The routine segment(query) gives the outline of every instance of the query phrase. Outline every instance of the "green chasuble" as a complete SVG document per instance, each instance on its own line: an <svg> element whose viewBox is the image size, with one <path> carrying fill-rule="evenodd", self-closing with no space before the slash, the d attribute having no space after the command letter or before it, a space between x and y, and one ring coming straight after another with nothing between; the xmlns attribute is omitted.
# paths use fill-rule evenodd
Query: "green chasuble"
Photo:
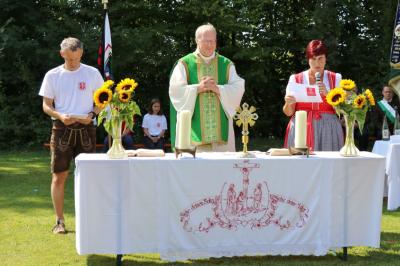
<svg viewBox="0 0 400 266"><path fill-rule="evenodd" d="M213 143L226 143L228 139L228 133L229 129L228 118L225 113L218 97L214 92L206 92L198 94L196 101L191 123L192 123L191 142L196 145L205 145ZM222 85L227 84L229 76L229 67L232 61L216 53L215 57L208 65L199 57L194 53L192 53L187 55L179 60L185 67L188 85L195 84L199 84L202 77L207 76L213 77L217 81L218 85ZM172 147L175 148L175 141L176 121L177 113L171 102L170 104L170 126Z"/></svg>

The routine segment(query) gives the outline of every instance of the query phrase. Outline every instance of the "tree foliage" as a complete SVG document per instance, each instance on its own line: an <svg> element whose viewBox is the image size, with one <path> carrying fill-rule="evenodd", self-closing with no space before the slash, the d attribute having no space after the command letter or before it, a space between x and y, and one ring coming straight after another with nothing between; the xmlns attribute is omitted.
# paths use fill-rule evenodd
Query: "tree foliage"
<svg viewBox="0 0 400 266"><path fill-rule="evenodd" d="M134 77L139 82L136 97L138 103L144 110L152 97L159 96L164 104L164 110L168 110L168 82L170 72L177 59L195 49L194 34L196 27L208 21L218 29L218 51L234 61L238 72L246 81L246 90L243 100L258 108L259 119L254 129L257 135L282 137L288 119L282 113L283 97L289 75L308 68L303 49L311 39L323 39L327 43L329 51L327 68L342 73L343 77L354 79L363 88L369 85L377 97L389 71L389 54L397 1L299 0L278 1L270 0L188 0L132 1L109 1L109 14L112 32L113 50L113 70L116 80L127 77ZM36 145L48 141L50 130L50 119L41 111L42 100L38 93L44 74L50 69L62 63L59 53L59 44L64 37L75 36L85 43L84 62L95 66L103 16L101 0L18 0L1 0L0 5L0 89L0 147Z"/></svg>

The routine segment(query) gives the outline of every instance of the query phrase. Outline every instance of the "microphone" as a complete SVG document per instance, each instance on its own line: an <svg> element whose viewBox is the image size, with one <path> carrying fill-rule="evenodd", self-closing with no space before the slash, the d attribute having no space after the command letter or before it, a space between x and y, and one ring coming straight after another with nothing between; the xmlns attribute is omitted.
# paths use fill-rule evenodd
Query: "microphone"
<svg viewBox="0 0 400 266"><path fill-rule="evenodd" d="M316 83L322 82L321 81L321 76L320 72L316 72L315 75ZM321 94L322 91L320 86L318 86L319 88L319 93Z"/></svg>
<svg viewBox="0 0 400 266"><path fill-rule="evenodd" d="M315 75L316 82L320 82L321 80L321 76L320 72L316 72Z"/></svg>

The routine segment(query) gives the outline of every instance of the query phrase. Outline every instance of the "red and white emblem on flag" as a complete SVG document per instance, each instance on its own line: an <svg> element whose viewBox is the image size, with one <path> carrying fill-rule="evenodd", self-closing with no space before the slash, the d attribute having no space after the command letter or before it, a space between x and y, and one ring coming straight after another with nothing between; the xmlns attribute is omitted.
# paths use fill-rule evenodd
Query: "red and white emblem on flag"
<svg viewBox="0 0 400 266"><path fill-rule="evenodd" d="M79 88L80 90L84 90L86 87L86 83L84 82L79 82Z"/></svg>
<svg viewBox="0 0 400 266"><path fill-rule="evenodd" d="M316 96L316 93L315 88L311 87L308 87L306 88L307 92L307 96Z"/></svg>

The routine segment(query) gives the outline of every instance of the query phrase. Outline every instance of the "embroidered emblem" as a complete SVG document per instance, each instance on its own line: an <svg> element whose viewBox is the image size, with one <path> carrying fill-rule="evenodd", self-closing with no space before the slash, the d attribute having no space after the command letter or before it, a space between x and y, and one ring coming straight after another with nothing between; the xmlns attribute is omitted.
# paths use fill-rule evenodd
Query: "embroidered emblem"
<svg viewBox="0 0 400 266"><path fill-rule="evenodd" d="M400 36L400 24L396 26L394 32L395 35L398 39Z"/></svg>
<svg viewBox="0 0 400 266"><path fill-rule="evenodd" d="M161 123L159 122L157 122L156 126L158 127L156 128L160 128L161 127Z"/></svg>
<svg viewBox="0 0 400 266"><path fill-rule="evenodd" d="M316 96L316 92L315 88L311 87L308 87L306 88L307 92L307 96Z"/></svg>
<svg viewBox="0 0 400 266"><path fill-rule="evenodd" d="M85 90L86 88L86 83L84 82L79 82L79 89L81 90Z"/></svg>
<svg viewBox="0 0 400 266"><path fill-rule="evenodd" d="M250 172L254 169L260 168L259 164L244 160L242 164L234 164L233 168L239 169L243 176L242 183L242 187L238 187L235 183L224 183L221 189L220 194L204 198L191 204L191 206L183 210L180 214L180 220L185 231L194 233L197 232L207 233L212 229L217 227L228 230L237 230L238 227L249 227L252 229L260 229L267 226L272 225L278 226L282 230L304 227L307 222L309 215L309 209L302 203L270 192L267 182L264 180L252 186L250 183ZM290 211L291 214L296 213L295 217L285 217L285 213L281 212L284 208L294 208L294 212Z"/></svg>

